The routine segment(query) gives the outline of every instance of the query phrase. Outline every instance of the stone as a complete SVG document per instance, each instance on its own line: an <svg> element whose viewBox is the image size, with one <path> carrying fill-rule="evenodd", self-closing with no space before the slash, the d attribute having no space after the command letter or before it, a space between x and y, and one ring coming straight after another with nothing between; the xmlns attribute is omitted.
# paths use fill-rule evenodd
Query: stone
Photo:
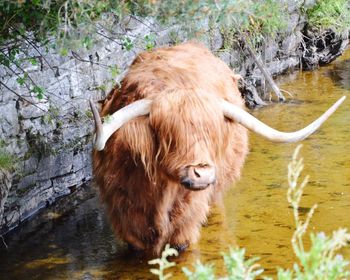
<svg viewBox="0 0 350 280"><path fill-rule="evenodd" d="M11 136L13 137L19 133L19 128L18 113L16 107L16 103L14 102L9 102L11 103L4 104L0 104L0 112L3 112L0 116L0 127L3 133L5 139Z"/></svg>
<svg viewBox="0 0 350 280"><path fill-rule="evenodd" d="M48 179L54 177L61 176L70 172L72 168L73 157L73 153L74 152L71 151L67 152L62 152L58 154L52 155L47 156L47 157L40 160L38 167L38 172L37 172L39 180L43 180Z"/></svg>
<svg viewBox="0 0 350 280"><path fill-rule="evenodd" d="M11 182L11 176L9 172L7 170L3 169L0 168L0 230L1 228L2 221L3 219L4 207L5 203L7 200L8 195L12 185Z"/></svg>
<svg viewBox="0 0 350 280"><path fill-rule="evenodd" d="M220 30L217 26L216 28L212 27L209 32L210 32L211 35L209 39L210 39L209 41L210 49L214 52L215 52L222 48L224 43L223 37L221 32L220 31Z"/></svg>
<svg viewBox="0 0 350 280"><path fill-rule="evenodd" d="M25 196L20 199L18 205L19 203L20 215L20 220L23 221L30 217L31 216L39 210L46 206L46 201L50 199L53 195L54 193L53 188L45 189L39 187L35 189L33 189Z"/></svg>
<svg viewBox="0 0 350 280"><path fill-rule="evenodd" d="M303 4L304 8L308 9L312 7L316 4L317 0L304 0L304 3Z"/></svg>
<svg viewBox="0 0 350 280"><path fill-rule="evenodd" d="M286 55L294 55L298 50L298 46L300 45L301 39L301 34L296 34L294 33L290 35L283 39L281 47L281 51Z"/></svg>
<svg viewBox="0 0 350 280"><path fill-rule="evenodd" d="M31 104L27 102L21 100L17 103L19 104L19 108L18 112L19 116L23 119L29 119L41 117L46 115L48 111L50 106L48 102L43 102Z"/></svg>
<svg viewBox="0 0 350 280"><path fill-rule="evenodd" d="M1 221L0 234L2 235L13 229L19 225L20 221L20 212L18 208L14 208L8 209L5 208L5 210L2 222Z"/></svg>
<svg viewBox="0 0 350 280"><path fill-rule="evenodd" d="M26 189L29 187L33 187L36 186L37 179L37 175L35 174L31 174L27 176L22 178L17 186L18 191L19 190Z"/></svg>
<svg viewBox="0 0 350 280"><path fill-rule="evenodd" d="M91 165L91 153L77 153L73 158L73 171L76 172L82 169L87 166Z"/></svg>
<svg viewBox="0 0 350 280"><path fill-rule="evenodd" d="M291 13L289 17L287 22L287 26L285 32L287 34L292 34L294 32L300 21L299 18L300 18L299 13Z"/></svg>
<svg viewBox="0 0 350 280"><path fill-rule="evenodd" d="M265 58L267 62L270 61L272 61L277 55L279 49L278 45L275 41L271 41L266 44L265 53Z"/></svg>

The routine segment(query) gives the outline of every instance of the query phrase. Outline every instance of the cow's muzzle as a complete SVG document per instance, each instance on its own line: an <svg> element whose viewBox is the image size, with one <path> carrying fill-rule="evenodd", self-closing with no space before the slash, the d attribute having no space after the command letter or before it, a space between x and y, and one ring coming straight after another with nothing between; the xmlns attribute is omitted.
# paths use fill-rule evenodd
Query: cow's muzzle
<svg viewBox="0 0 350 280"><path fill-rule="evenodd" d="M194 166L188 166L184 168L181 172L181 184L186 188L193 191L197 191L206 189L208 187L216 182L216 172L214 167L209 165L198 165Z"/></svg>

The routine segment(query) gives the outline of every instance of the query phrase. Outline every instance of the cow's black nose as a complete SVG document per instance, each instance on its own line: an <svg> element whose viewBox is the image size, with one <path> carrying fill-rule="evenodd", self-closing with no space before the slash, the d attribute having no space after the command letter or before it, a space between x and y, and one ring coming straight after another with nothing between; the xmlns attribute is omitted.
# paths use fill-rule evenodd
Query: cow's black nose
<svg viewBox="0 0 350 280"><path fill-rule="evenodd" d="M183 175L181 178L181 184L187 188L191 190L202 190L215 183L216 181L216 174L215 169L213 166L205 165L198 165L194 166L189 166L185 167L183 171Z"/></svg>

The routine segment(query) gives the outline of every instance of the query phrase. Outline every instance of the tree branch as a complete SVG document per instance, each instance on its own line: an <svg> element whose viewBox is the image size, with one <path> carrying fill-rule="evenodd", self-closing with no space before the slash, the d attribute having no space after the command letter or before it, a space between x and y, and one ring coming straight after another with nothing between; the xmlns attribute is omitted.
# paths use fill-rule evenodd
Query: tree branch
<svg viewBox="0 0 350 280"><path fill-rule="evenodd" d="M0 85L4 86L5 88L14 94L21 99L29 103L42 111L46 113L48 111L46 111L38 106L38 105L31 101L25 98L15 91L7 86L6 84L1 81L0 80Z"/></svg>
<svg viewBox="0 0 350 280"><path fill-rule="evenodd" d="M283 103L286 99L285 98L276 84L273 80L271 76L266 69L266 67L264 64L256 54L252 47L250 46L250 42L246 35L237 28L237 30L242 40L244 41L247 48L249 52L255 61L258 67L267 81L270 85L273 91L276 95L277 96L279 101Z"/></svg>

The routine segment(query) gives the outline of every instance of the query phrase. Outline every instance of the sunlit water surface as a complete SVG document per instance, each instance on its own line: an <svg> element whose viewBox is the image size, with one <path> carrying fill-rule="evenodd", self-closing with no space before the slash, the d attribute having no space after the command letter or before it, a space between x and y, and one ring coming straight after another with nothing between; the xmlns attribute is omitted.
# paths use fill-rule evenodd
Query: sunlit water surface
<svg viewBox="0 0 350 280"><path fill-rule="evenodd" d="M297 144L277 144L271 143L251 134L250 143L250 152L244 168L241 180L226 193L223 205L214 207L207 225L203 227L200 241L175 260L179 265L173 270L173 279L185 279L180 267L189 266L197 259L214 264L219 275L224 273L221 254L234 246L245 247L249 256L259 256L266 275L274 275L276 267L290 268L295 260L292 251L290 241L294 228L292 213L286 201L286 184L287 165ZM124 245L114 238L97 199L93 198L76 207L73 211L62 216L48 215L50 221L28 230L26 234L15 233L6 238L9 248L0 247L0 279L156 279L149 272L147 261L128 254ZM313 204L317 203L318 207L312 219L310 231L323 231L328 234L340 227L350 227L350 97L323 126L321 130L303 143L302 155L305 159L305 167L304 174L310 174L310 180L301 202L301 210L303 217ZM292 102L285 104L277 104L253 111L254 115L277 129L289 131L302 127L319 115L335 101L343 95L350 95L350 50L343 57L330 65L313 72L295 72L280 79L281 88L293 94ZM346 249L341 252L350 259L350 249Z"/></svg>

